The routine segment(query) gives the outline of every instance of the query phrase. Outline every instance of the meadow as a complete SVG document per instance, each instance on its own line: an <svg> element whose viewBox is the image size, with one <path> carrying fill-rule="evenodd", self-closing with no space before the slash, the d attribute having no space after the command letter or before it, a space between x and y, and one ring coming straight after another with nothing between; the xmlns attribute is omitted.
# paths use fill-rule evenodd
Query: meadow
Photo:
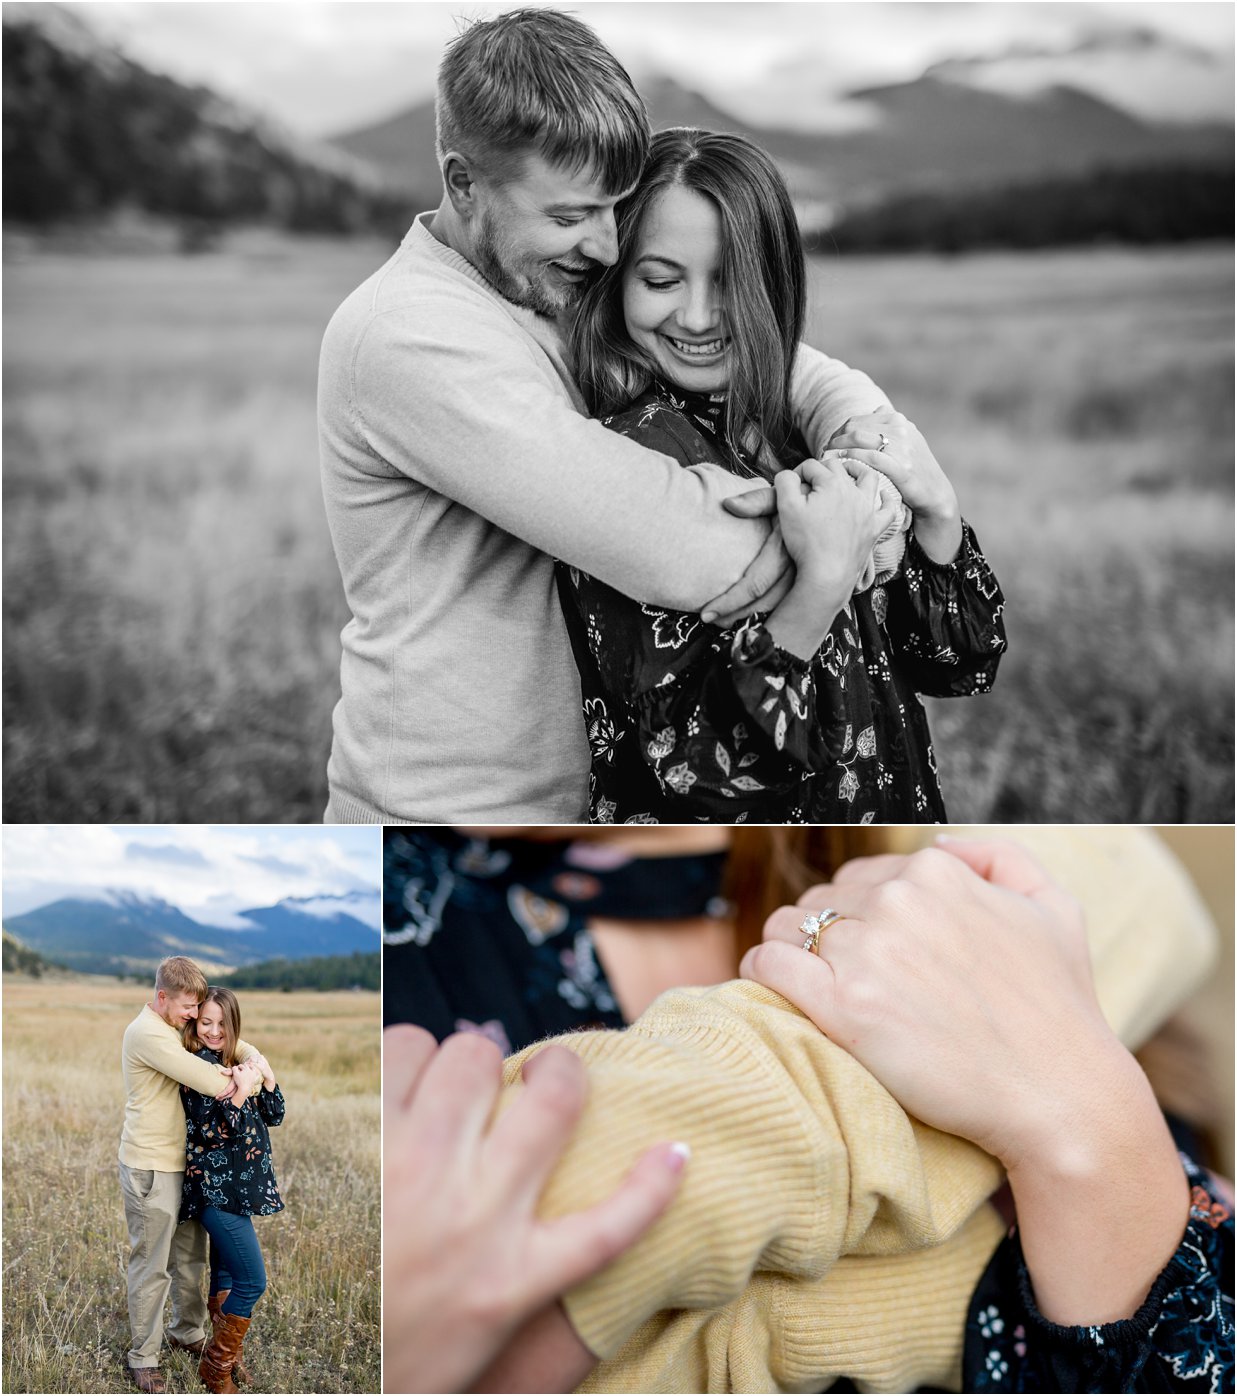
<svg viewBox="0 0 1237 1396"><path fill-rule="evenodd" d="M9 245L4 272L4 813L6 820L303 821L321 817L344 607L318 486L314 401L318 341L335 304L387 255L379 244L238 240L217 254L75 257ZM991 696L930 704L939 766L951 818L972 821L1231 821L1233 814L1233 259L1231 245L985 256L815 259L810 341L870 374L929 438L1005 587L1010 648Z"/></svg>
<svg viewBox="0 0 1237 1396"><path fill-rule="evenodd" d="M27 1392L99 1392L132 1390L124 1368L129 1341L125 1276L129 1248L115 1162L125 1099L119 1057L122 1034L148 995L143 986L98 976L33 979L6 973L3 978L3 1265L3 1390ZM255 1314L245 1353L259 1392L373 1392L380 1389L380 1011L376 993L245 993L241 996L245 1036L267 1053L287 1100L287 1120L272 1133L273 1159L286 1210L256 1223L268 1270L268 1289ZM164 1348L161 1363L171 1391L200 1391L195 1358Z"/></svg>

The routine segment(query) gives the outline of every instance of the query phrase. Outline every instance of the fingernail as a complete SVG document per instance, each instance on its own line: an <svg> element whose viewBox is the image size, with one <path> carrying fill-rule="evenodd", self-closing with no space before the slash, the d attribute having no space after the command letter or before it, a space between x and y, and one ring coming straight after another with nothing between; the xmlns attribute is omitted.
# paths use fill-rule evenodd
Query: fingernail
<svg viewBox="0 0 1237 1396"><path fill-rule="evenodd" d="M960 841L953 836L946 834L937 834L935 837L935 843L951 843Z"/></svg>
<svg viewBox="0 0 1237 1396"><path fill-rule="evenodd" d="M671 1144L667 1157L667 1165L672 1172L682 1172L691 1156L691 1147L685 1142L680 1141Z"/></svg>
<svg viewBox="0 0 1237 1396"><path fill-rule="evenodd" d="M701 613L701 620L706 624L711 624L716 618L718 614L714 611L705 611Z"/></svg>

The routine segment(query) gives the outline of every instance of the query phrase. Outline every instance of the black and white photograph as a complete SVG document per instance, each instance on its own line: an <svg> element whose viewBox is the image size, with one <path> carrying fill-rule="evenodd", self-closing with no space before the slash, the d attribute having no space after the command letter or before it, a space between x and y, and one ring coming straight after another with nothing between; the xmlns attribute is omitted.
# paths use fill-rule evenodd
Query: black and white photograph
<svg viewBox="0 0 1237 1396"><path fill-rule="evenodd" d="M6 821L618 823L1230 823L1233 813L1233 8L1213 3L445 4L115 3L4 5L4 816Z"/></svg>

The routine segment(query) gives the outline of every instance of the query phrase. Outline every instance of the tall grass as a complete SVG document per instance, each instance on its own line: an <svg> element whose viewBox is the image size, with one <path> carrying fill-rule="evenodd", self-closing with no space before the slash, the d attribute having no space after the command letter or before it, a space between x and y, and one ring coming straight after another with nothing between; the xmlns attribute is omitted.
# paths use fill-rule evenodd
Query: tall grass
<svg viewBox="0 0 1237 1396"><path fill-rule="evenodd" d="M132 1390L125 1369L129 1338L125 1276L129 1249L115 1162L124 1102L119 1050L123 1032L146 998L141 987L101 977L28 979L4 974L3 1390L33 1392L99 1392ZM272 1132L273 1161L286 1210L255 1222L268 1271L268 1289L255 1312L245 1353L259 1392L372 1392L380 1389L380 1326L379 997L362 993L241 993L245 1036L268 1054L287 1100L287 1120ZM165 1348L160 1358L171 1390L200 1391L195 1359Z"/></svg>
<svg viewBox="0 0 1237 1396"><path fill-rule="evenodd" d="M387 255L377 244L244 244L203 258L27 255L5 266L5 817L11 820L310 820L320 817L345 608L320 504L314 413L317 344L334 305ZM990 698L931 705L940 768L951 817L963 820L1232 819L1233 267L1231 247L979 257L817 260L810 340L870 373L927 435L950 474L1007 591L1011 650Z"/></svg>

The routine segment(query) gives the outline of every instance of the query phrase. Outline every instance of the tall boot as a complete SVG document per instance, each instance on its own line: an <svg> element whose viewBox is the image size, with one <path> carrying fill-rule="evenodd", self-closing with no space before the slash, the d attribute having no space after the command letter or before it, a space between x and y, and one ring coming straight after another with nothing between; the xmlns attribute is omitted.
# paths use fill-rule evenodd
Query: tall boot
<svg viewBox="0 0 1237 1396"><path fill-rule="evenodd" d="M213 1328L219 1322L222 1311L222 1305L230 1293L228 1288L208 1297L208 1308ZM235 1382L252 1385L253 1380L251 1375L244 1363L242 1352L238 1349L237 1358L232 1369L232 1377Z"/></svg>
<svg viewBox="0 0 1237 1396"><path fill-rule="evenodd" d="M232 1368L239 1354L251 1320L237 1315L221 1313L210 1342L204 1352L199 1367L199 1374L209 1392L235 1396L239 1389L232 1379Z"/></svg>

